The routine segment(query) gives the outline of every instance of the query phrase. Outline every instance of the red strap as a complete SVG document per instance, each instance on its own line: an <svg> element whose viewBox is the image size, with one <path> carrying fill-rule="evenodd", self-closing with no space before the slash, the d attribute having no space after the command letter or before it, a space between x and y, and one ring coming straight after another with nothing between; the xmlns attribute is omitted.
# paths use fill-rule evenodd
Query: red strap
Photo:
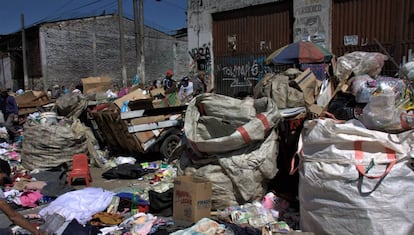
<svg viewBox="0 0 414 235"><path fill-rule="evenodd" d="M298 150L293 156L291 160L291 167L289 173L289 175L294 175L297 170L298 170L299 166L299 164L296 168L295 165L295 157L297 156L301 157L299 156L303 156L303 150L301 149L302 150Z"/></svg>
<svg viewBox="0 0 414 235"><path fill-rule="evenodd" d="M249 134L243 126L242 126L238 128L237 127L237 131L239 131L242 137L246 143L247 143L251 142L251 138L250 138ZM258 114L256 117L261 121L266 131L267 130L271 127L270 126L269 122L266 117L266 116L262 114Z"/></svg>
<svg viewBox="0 0 414 235"><path fill-rule="evenodd" d="M188 139L187 140L189 144L190 144L193 149L199 152L199 150L196 144L192 141Z"/></svg>
<svg viewBox="0 0 414 235"><path fill-rule="evenodd" d="M205 113L204 104L200 102L197 106L199 112L201 116L204 115L205 115Z"/></svg>
<svg viewBox="0 0 414 235"><path fill-rule="evenodd" d="M266 116L260 113L260 115L259 113L256 117L262 122L264 127L265 127L265 130L268 130L270 127L269 122L266 117Z"/></svg>
<svg viewBox="0 0 414 235"><path fill-rule="evenodd" d="M165 107L169 107L169 103L168 98L166 98L164 99Z"/></svg>
<svg viewBox="0 0 414 235"><path fill-rule="evenodd" d="M397 159L396 161L395 151L389 148L385 148L387 156L387 158L391 161L390 163L383 174L378 176L371 176L366 174L366 171L364 166L362 163L363 159L362 142L363 141L355 141L354 144L355 158L357 162L356 164L356 168L360 174L361 174L368 178L373 179L378 178L382 178L389 173L392 168L396 163Z"/></svg>
<svg viewBox="0 0 414 235"><path fill-rule="evenodd" d="M238 130L236 131L240 132L241 135L245 142L248 143L252 140L251 139L248 133L244 127L242 126L236 129Z"/></svg>

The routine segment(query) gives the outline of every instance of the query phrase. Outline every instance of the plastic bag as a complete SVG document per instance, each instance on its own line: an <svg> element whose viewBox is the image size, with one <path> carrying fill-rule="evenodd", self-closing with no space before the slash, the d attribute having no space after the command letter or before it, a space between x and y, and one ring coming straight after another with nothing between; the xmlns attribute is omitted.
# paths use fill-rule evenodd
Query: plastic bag
<svg viewBox="0 0 414 235"><path fill-rule="evenodd" d="M359 76L352 77L351 88L352 93L355 97L356 102L361 103L368 103L370 100L372 95L375 93L381 92L385 90L390 90L394 92L396 96L396 101L398 102L400 98L401 98L405 91L406 85L403 80L397 78L378 76L375 80L368 75L361 75Z"/></svg>
<svg viewBox="0 0 414 235"><path fill-rule="evenodd" d="M385 131L397 131L402 129L400 118L401 114L404 110L395 106L397 94L390 89L386 89L377 95L371 97L370 101L363 109L362 115L357 118L369 129Z"/></svg>
<svg viewBox="0 0 414 235"><path fill-rule="evenodd" d="M409 62L405 64L404 64L400 70L399 75L400 73L400 77L405 78L406 78L411 81L414 80L414 61L410 62Z"/></svg>
<svg viewBox="0 0 414 235"><path fill-rule="evenodd" d="M368 103L373 92L377 89L376 85L375 80L368 75L362 75L358 76L355 76L352 80L351 87L352 93L355 97L356 102L361 103Z"/></svg>
<svg viewBox="0 0 414 235"><path fill-rule="evenodd" d="M354 73L354 75L360 75L367 74L372 77L379 75L384 65L384 61L388 60L388 57L386 55L376 52L366 52L356 51L345 55L338 58L337 63L335 70L335 74L340 80L344 80L348 79L351 74Z"/></svg>

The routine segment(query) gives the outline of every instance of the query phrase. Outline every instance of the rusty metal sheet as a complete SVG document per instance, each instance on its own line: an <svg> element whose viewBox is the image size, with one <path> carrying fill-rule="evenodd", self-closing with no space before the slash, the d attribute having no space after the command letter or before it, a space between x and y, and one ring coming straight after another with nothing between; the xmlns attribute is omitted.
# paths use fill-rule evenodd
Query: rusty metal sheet
<svg viewBox="0 0 414 235"><path fill-rule="evenodd" d="M402 62L403 56L407 55L409 48L414 49L414 2L411 0L333 0L332 9L332 50L335 55L341 56L348 52L357 51L380 52L385 54L381 47L385 48L386 52L399 64ZM393 75L399 70L389 59L384 66L383 72L388 75Z"/></svg>

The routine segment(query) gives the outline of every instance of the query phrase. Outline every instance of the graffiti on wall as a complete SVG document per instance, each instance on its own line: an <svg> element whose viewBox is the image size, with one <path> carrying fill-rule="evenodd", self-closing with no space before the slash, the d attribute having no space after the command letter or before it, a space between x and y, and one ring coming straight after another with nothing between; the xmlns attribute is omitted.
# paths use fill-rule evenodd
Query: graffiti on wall
<svg viewBox="0 0 414 235"><path fill-rule="evenodd" d="M211 66L211 60L210 45L208 44L206 44L201 47L197 48L193 48L193 49L189 51L189 53L192 59L195 63L198 71L209 71Z"/></svg>
<svg viewBox="0 0 414 235"><path fill-rule="evenodd" d="M253 87L253 81L259 81L263 78L266 73L272 72L272 69L264 64L265 58L259 58L253 59L245 58L243 59L227 58L220 61L216 67L217 74L219 78L220 78L224 81L231 81L230 86L231 88L238 87ZM247 62L241 63L242 60Z"/></svg>
<svg viewBox="0 0 414 235"><path fill-rule="evenodd" d="M322 45L328 44L327 32L328 28L327 24L328 20L327 18L329 15L327 8L329 3L325 0L299 0L295 2L295 9L294 14L295 18L294 33L295 41L310 41Z"/></svg>
<svg viewBox="0 0 414 235"><path fill-rule="evenodd" d="M211 60L210 43L208 43L198 48L194 48L189 51L189 54L192 59L192 62L190 63L189 74L190 76L194 76L199 72L204 72L205 74L205 78L204 78L207 85L208 90L212 89L211 78L211 72L212 74L211 66L212 62Z"/></svg>

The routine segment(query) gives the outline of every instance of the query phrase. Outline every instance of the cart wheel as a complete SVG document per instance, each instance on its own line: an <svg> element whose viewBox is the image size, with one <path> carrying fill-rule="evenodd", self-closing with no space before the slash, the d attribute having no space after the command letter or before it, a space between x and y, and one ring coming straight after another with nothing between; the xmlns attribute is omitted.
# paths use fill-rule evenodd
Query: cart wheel
<svg viewBox="0 0 414 235"><path fill-rule="evenodd" d="M160 148L160 151L166 159L168 159L170 158L172 153L177 146L180 141L180 137L176 135L170 135L164 140Z"/></svg>

